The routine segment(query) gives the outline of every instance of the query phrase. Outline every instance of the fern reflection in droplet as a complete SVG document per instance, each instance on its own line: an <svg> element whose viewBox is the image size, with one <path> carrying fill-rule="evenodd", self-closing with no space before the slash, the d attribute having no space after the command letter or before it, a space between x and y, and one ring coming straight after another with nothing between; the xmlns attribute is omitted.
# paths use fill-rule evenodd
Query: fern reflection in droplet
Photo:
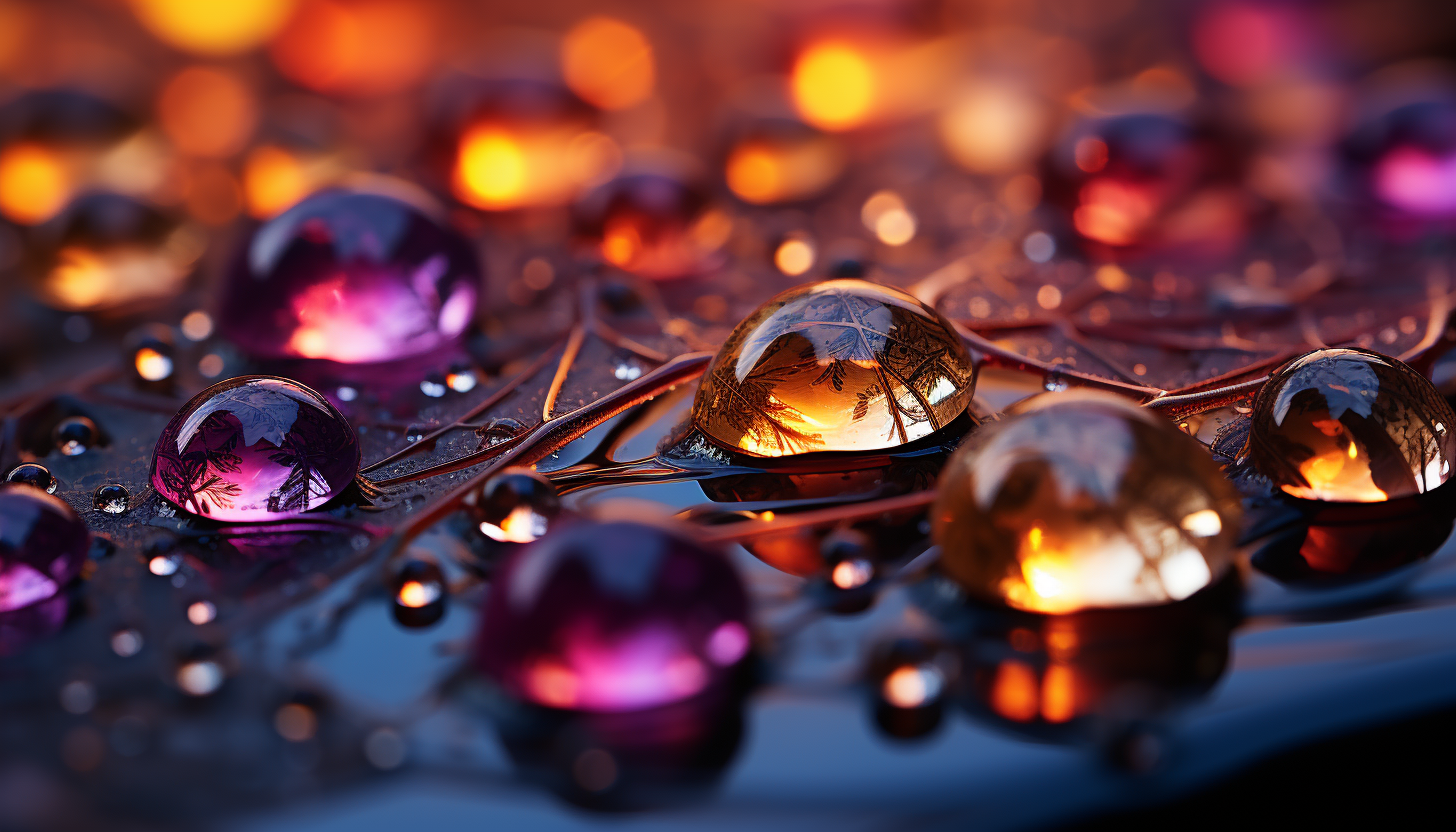
<svg viewBox="0 0 1456 832"><path fill-rule="evenodd" d="M724 344L700 386L694 406L694 423L714 441L754 456L777 457L816 451L864 451L895 447L920 439L945 426L965 411L974 390L975 371L966 348L949 323L934 310L900 290L846 278L805 285L777 295L740 323Z"/></svg>

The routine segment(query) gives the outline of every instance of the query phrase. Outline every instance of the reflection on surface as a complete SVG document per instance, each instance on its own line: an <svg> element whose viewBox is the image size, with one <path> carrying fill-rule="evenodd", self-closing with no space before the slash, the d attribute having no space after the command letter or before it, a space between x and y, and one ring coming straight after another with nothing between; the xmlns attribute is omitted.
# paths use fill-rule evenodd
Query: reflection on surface
<svg viewBox="0 0 1456 832"><path fill-rule="evenodd" d="M1436 552L1450 536L1456 516L1456 501L1442 492L1417 502L1362 507L1357 511L1334 514L1325 511L1270 538L1252 557L1252 565L1271 576L1290 584L1338 583L1373 578L1427 558Z"/></svg>
<svg viewBox="0 0 1456 832"><path fill-rule="evenodd" d="M930 435L965 411L974 389L975 373L964 345L943 317L904 292L848 278L805 285L777 295L742 322L724 344L700 386L694 409L694 424L718 443L754 456L778 457L813 451L863 451L895 447Z"/></svg>
<svg viewBox="0 0 1456 832"><path fill-rule="evenodd" d="M1201 447L1170 423L1111 393L1044 393L1013 409L1013 415L972 435L944 469L931 521L945 571L973 594L1033 612L1066 612L1084 608L1146 605L1185 599L1214 581L1227 569L1241 513L1231 487Z"/></svg>
<svg viewBox="0 0 1456 832"><path fill-rule="evenodd" d="M961 692L970 710L999 724L1046 737L1062 737L1088 726L1086 720L1132 720L1150 717L1208 691L1222 674L1228 660L1229 638L1237 619L1238 582L1233 576L1181 602L1143 609L1094 610L1064 615L1046 615L978 610L970 637L963 642L964 671Z"/></svg>
<svg viewBox="0 0 1456 832"><path fill-rule="evenodd" d="M1425 493L1450 478L1456 415L1428 380L1397 359L1358 349L1324 349L1297 358L1273 373L1256 400L1245 458L1286 493L1302 499L1370 503Z"/></svg>

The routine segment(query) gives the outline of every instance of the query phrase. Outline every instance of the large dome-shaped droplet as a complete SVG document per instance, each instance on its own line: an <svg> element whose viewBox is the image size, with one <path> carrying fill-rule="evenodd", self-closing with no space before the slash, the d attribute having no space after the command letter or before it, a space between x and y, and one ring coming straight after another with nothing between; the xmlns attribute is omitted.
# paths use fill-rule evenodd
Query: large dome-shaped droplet
<svg viewBox="0 0 1456 832"><path fill-rule="evenodd" d="M61 500L36 488L17 484L0 485L0 613L15 610L50 599L79 573L86 558L90 541L89 531L71 508Z"/></svg>
<svg viewBox="0 0 1456 832"><path fill-rule="evenodd" d="M191 513L231 522L268 521L318 507L335 496L352 481L360 465L360 450L354 431L342 415L319 394L297 382L277 377L249 376L224 381L203 391L185 405L162 432L153 459L151 482L160 495Z"/></svg>
<svg viewBox="0 0 1456 832"><path fill-rule="evenodd" d="M1424 493L1446 482L1451 477L1451 461L1456 452L1456 415L1428 379L1400 361L1363 349L1322 349L1297 358L1273 372L1254 403L1250 436L1243 456L1283 491L1298 498L1345 502L1377 502Z"/></svg>
<svg viewBox="0 0 1456 832"><path fill-rule="evenodd" d="M933 531L946 572L974 595L1035 612L1068 612L1085 608L1143 606L1187 598L1219 578L1229 566L1242 512L1233 488L1203 447L1161 417L1112 394L1079 391L1038 395L1018 405L1006 419L978 430L949 460L939 480L939 495L933 509Z"/></svg>
<svg viewBox="0 0 1456 832"><path fill-rule="evenodd" d="M694 423L718 443L755 456L775 457L815 451L864 451L895 447L925 437L965 412L974 390L975 371L965 346L949 322L931 308L902 291L853 279L839 279L801 286L777 295L739 324L715 357L698 391L694 406Z"/></svg>
<svg viewBox="0 0 1456 832"><path fill-rule="evenodd" d="M608 713L635 711L684 701L702 694L725 693L750 649L746 591L730 562L720 554L657 527L635 523L583 523L556 531L515 553L497 573L491 585L477 645L477 664L486 675L518 700L553 708Z"/></svg>
<svg viewBox="0 0 1456 832"><path fill-rule="evenodd" d="M428 353L457 340L473 318L480 280L477 262L467 241L411 203L377 193L333 190L314 194L259 228L235 263L220 306L219 327L222 334L258 357L324 359L353 365L386 362Z"/></svg>

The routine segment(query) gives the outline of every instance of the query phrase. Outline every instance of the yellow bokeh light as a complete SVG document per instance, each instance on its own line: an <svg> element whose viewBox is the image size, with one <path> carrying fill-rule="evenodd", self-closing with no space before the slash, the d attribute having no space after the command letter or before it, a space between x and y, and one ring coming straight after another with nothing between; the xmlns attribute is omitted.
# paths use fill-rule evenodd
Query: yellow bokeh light
<svg viewBox="0 0 1456 832"><path fill-rule="evenodd" d="M815 261L816 253L812 243L800 237L791 237L780 244L775 253L774 258L775 265L783 273L790 276L802 275L810 269Z"/></svg>
<svg viewBox="0 0 1456 832"><path fill-rule="evenodd" d="M132 0L132 6L139 20L159 39L175 47L193 52L212 55L235 54L259 46L270 38L282 27L294 10L297 0Z"/></svg>
<svg viewBox="0 0 1456 832"><path fill-rule="evenodd" d="M310 190L310 181L301 162L289 152L273 146L264 146L256 149L248 157L243 173L244 191L248 213L255 218L268 218L283 211L305 196Z"/></svg>
<svg viewBox="0 0 1456 832"><path fill-rule="evenodd" d="M74 187L71 174L63 158L58 154L36 144L17 144L0 152L0 213L17 223L29 225L45 221L60 211L68 200Z"/></svg>
<svg viewBox="0 0 1456 832"><path fill-rule="evenodd" d="M397 593L397 601L402 606L415 609L425 607L437 600L441 594L439 587L414 580L409 580L402 584Z"/></svg>
<svg viewBox="0 0 1456 832"><path fill-rule="evenodd" d="M568 32L563 41L561 55L562 72L567 85L583 99L602 109L614 110L630 107L641 102L651 95L655 84L655 66L651 44L639 30L621 21L609 17L593 16L579 23Z"/></svg>
<svg viewBox="0 0 1456 832"><path fill-rule="evenodd" d="M573 121L560 124L523 125L502 121L488 121L469 128L460 141L453 178L453 190L463 202L484 210L502 210L562 204L573 198L582 188L611 177L621 165L621 151L612 139L600 133L584 130L581 123Z"/></svg>
<svg viewBox="0 0 1456 832"><path fill-rule="evenodd" d="M517 202L527 187L527 170L525 153L514 137L499 129L487 127L470 132L462 141L456 179L481 207L492 208L509 207Z"/></svg>
<svg viewBox="0 0 1456 832"><path fill-rule="evenodd" d="M147 381L160 381L172 376L173 362L171 358L150 347L141 347L135 354L134 363L138 376Z"/></svg>
<svg viewBox="0 0 1456 832"><path fill-rule="evenodd" d="M803 140L788 142L749 140L737 145L729 155L725 168L725 179L731 191L742 200L751 204L760 205L806 199L816 195L830 185L842 172L845 161L843 151L828 137L817 136Z"/></svg>
<svg viewBox="0 0 1456 832"><path fill-rule="evenodd" d="M792 97L801 116L809 123L828 130L846 130L861 125L871 113L877 92L874 69L865 53L849 44L837 42L824 42L812 46L801 55L793 68L791 82Z"/></svg>

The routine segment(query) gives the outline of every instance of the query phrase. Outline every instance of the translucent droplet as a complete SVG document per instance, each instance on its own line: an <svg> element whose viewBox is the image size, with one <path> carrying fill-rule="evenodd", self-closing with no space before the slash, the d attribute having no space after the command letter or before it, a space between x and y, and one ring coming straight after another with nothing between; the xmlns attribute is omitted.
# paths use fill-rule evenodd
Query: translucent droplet
<svg viewBox="0 0 1456 832"><path fill-rule="evenodd" d="M79 456L98 443L99 432L93 420L83 416L72 416L59 421L53 432L53 439L57 448L64 456Z"/></svg>
<svg viewBox="0 0 1456 832"><path fill-rule="evenodd" d="M445 376L445 383L450 389L458 393L465 393L474 389L478 383L478 379L474 371L468 367L455 367Z"/></svg>
<svg viewBox="0 0 1456 832"><path fill-rule="evenodd" d="M604 261L629 272L654 279L676 278L705 271L721 261L719 252L731 233L732 221L726 214L712 207L710 193L694 177L658 160L652 160L588 193L577 206L577 224L581 235L596 242Z"/></svg>
<svg viewBox="0 0 1456 832"><path fill-rule="evenodd" d="M640 711L730 689L749 650L748 601L738 575L726 557L654 526L629 523L578 523L517 551L495 573L482 622L475 662L486 676L515 698L553 708L604 713Z"/></svg>
<svg viewBox="0 0 1456 832"><path fill-rule="evenodd" d="M438 565L427 560L410 559L395 574L393 582L393 613L396 620L403 626L414 628L427 627L439 621L445 612L448 589L444 575Z"/></svg>
<svg viewBox="0 0 1456 832"><path fill-rule="evenodd" d="M40 489L18 484L0 485L0 613L20 609L52 598L81 571L89 550L90 535L86 527L66 503Z"/></svg>
<svg viewBox="0 0 1456 832"><path fill-rule="evenodd" d="M222 521L251 522L289 516L318 507L339 494L355 478L361 453L352 426L323 396L292 380L265 376L245 376L214 384L188 402L161 434L153 457L151 483L160 495L186 511Z"/></svg>
<svg viewBox="0 0 1456 832"><path fill-rule="evenodd" d="M545 534L550 524L560 512L560 500L553 485L537 472L522 468L505 469L486 482L477 509L480 519L479 528L483 534L499 542L524 543L533 541Z"/></svg>
<svg viewBox="0 0 1456 832"><path fill-rule="evenodd" d="M1229 567L1242 511L1232 487L1201 445L1168 421L1114 394L1086 391L1037 395L1015 406L1007 418L979 430L951 457L941 474L938 497L931 516L944 570L971 594L1033 612L1066 612L1092 607L1121 607L1157 604L1187 598L1217 580Z"/></svg>
<svg viewBox="0 0 1456 832"><path fill-rule="evenodd" d="M22 463L14 468L7 476L6 481L12 483L28 485L54 495L59 483L45 466L35 463Z"/></svg>
<svg viewBox="0 0 1456 832"><path fill-rule="evenodd" d="M126 513L129 509L130 495L126 488L118 484L108 484L98 488L93 496L93 505L96 510L113 515L120 515Z"/></svg>
<svg viewBox="0 0 1456 832"><path fill-rule="evenodd" d="M876 722L887 735L900 739L916 739L932 733L941 724L944 707L944 693L949 684L950 662L934 644L916 638L900 638L872 649L868 664L868 678Z"/></svg>
<svg viewBox="0 0 1456 832"><path fill-rule="evenodd" d="M220 304L219 332L255 356L267 358L316 358L351 364L387 362L430 352L456 340L473 319L481 280L474 253L464 238L422 210L393 197L359 191L332 190L314 194L262 226L236 261Z"/></svg>
<svg viewBox="0 0 1456 832"><path fill-rule="evenodd" d="M904 292L851 278L804 285L777 295L738 325L714 359L700 385L694 405L694 423L717 443L756 456L776 457L814 451L863 451L895 447L920 439L945 426L965 412L974 390L975 372L967 350L949 322L932 309Z"/></svg>
<svg viewBox="0 0 1456 832"><path fill-rule="evenodd" d="M1428 379L1396 359L1360 349L1323 349L1306 354L1277 369L1262 388L1253 408L1251 432L1243 456L1283 491L1298 498L1343 502L1378 502L1427 492L1448 481L1456 448L1456 415Z"/></svg>

